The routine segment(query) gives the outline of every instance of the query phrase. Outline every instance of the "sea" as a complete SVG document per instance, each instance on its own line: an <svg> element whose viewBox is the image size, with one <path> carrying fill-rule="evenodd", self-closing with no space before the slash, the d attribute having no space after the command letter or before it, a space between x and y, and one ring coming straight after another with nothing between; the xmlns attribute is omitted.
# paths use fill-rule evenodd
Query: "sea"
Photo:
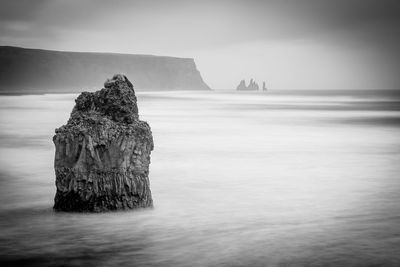
<svg viewBox="0 0 400 267"><path fill-rule="evenodd" d="M239 92L230 90L203 91L137 92L140 117L151 125L156 149L151 153L150 182L155 208L149 209L93 214L54 212L52 208L56 189L53 163L55 150L52 140L55 129L66 123L73 107L76 94L0 95L0 266L277 266L400 266L400 91L300 90L273 90L265 92Z"/></svg>

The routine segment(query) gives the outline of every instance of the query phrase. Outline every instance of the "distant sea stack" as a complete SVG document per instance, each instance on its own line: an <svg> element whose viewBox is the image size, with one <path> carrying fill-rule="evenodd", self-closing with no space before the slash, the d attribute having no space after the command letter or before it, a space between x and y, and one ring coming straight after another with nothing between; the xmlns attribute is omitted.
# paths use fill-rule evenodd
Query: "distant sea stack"
<svg viewBox="0 0 400 267"><path fill-rule="evenodd" d="M150 126L145 122L139 120L137 101L132 83L123 75L118 74L106 81L102 90L93 93L84 92L79 95L67 124L55 130L56 134L53 138L56 150L55 155L56 193L54 207L55 211L100 212L105 211L152 207L153 204L149 181L149 174L150 154L153 149L153 140Z"/></svg>
<svg viewBox="0 0 400 267"><path fill-rule="evenodd" d="M264 80L262 87L263 92L264 91L265 91L269 90L267 89L265 81Z"/></svg>
<svg viewBox="0 0 400 267"><path fill-rule="evenodd" d="M83 89L93 91L111 73L124 73L135 81L135 85L142 90L210 90L209 86L204 82L193 59L161 56L125 54L73 52L67 52L20 48L16 47L0 46L0 93L78 93Z"/></svg>
<svg viewBox="0 0 400 267"><path fill-rule="evenodd" d="M252 79L251 79L249 84L247 87L245 80L241 80L239 84L236 89L236 90L241 91L258 91L259 89L259 85Z"/></svg>

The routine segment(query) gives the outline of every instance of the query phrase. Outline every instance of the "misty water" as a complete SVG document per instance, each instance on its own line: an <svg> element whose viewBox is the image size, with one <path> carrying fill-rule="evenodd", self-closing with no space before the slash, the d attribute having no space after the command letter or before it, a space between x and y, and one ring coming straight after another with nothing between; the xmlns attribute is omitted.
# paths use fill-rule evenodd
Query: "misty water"
<svg viewBox="0 0 400 267"><path fill-rule="evenodd" d="M54 148L52 141L54 129L66 123L77 95L48 95L0 96L0 262L16 266L108 266L112 265L145 266L327 266L400 265L400 111L400 96L392 92L361 92L337 91L325 93L314 91L248 93L219 91L215 92L138 92L139 115L151 125L156 145L151 157L150 180L155 208L137 211L90 214L53 212L52 207L55 193Z"/></svg>

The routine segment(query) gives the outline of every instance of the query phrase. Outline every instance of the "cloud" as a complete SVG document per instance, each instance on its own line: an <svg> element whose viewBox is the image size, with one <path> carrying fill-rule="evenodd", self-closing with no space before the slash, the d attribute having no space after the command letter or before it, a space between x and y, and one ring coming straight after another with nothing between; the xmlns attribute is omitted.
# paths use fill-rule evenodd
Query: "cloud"
<svg viewBox="0 0 400 267"><path fill-rule="evenodd" d="M158 0L136 1L74 0L63 1L59 0L6 0L1 2L0 21L6 24L10 22L20 25L27 23L31 24L30 32L38 33L41 38L48 34L48 40L42 40L50 44L57 32L64 34L78 32L77 36L86 31L102 35L106 34L115 39L122 39L126 36L133 46L142 49L138 42L143 43L143 47L148 47L152 48L154 43L162 42L166 46L170 46L173 52L184 48L189 49L203 47L209 47L250 41L307 38L366 22L376 20L387 20L392 22L393 27L398 27L400 18L400 5L398 1L354 0L308 0L284 1L272 0L268 1L252 0L243 1L233 0L214 1L206 0L200 1L176 0L162 1ZM2 27L1 32L2 36L11 36L21 34L20 30L9 27ZM85 39L75 41L85 42Z"/></svg>
<svg viewBox="0 0 400 267"><path fill-rule="evenodd" d="M274 60L275 66L283 65L295 72L297 65L284 54L289 52L295 57L303 58L308 55L314 65L303 63L303 69L312 73L313 68L334 68L329 60L331 56L323 54L339 50L340 59L335 66L344 70L348 69L358 73L370 75L379 68L379 81L394 86L397 82L393 70L399 67L399 54L397 48L400 44L400 36L396 33L400 28L400 2L396 0L222 0L204 0L200 1L180 0L122 0L118 1L96 0L2 0L0 4L0 45L11 45L59 50L135 53L195 57L212 83L225 87L234 86L233 74L242 75L240 70L230 68L232 72L218 75L209 74L215 65L228 68L227 64L221 65L215 61L223 55L226 63L240 59L243 65L239 67L258 76L263 74L253 66L265 67L265 60ZM282 77L271 66L267 66L275 76L274 80L283 87ZM300 49L295 48L298 43L308 43ZM278 54L271 58L271 50ZM364 83L353 81L360 86ZM248 45L262 43L267 45ZM244 53L242 47L249 49ZM318 60L322 57L328 60ZM333 71L332 75L340 73Z"/></svg>

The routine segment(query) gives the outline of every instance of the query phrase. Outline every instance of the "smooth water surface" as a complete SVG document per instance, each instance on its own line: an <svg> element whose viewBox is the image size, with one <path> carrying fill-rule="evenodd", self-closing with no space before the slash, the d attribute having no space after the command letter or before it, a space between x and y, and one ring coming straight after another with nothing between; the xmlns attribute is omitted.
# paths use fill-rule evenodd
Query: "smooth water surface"
<svg viewBox="0 0 400 267"><path fill-rule="evenodd" d="M366 93L339 91L325 93L314 91L251 93L221 92L158 92L138 93L139 115L151 125L155 144L150 167L150 179L155 208L147 210L96 214L56 213L51 210L55 191L55 177L53 168L54 148L52 138L55 128L65 124L74 104L75 95L0 96L0 262L13 266L308 266L400 266L400 94L371 92Z"/></svg>

